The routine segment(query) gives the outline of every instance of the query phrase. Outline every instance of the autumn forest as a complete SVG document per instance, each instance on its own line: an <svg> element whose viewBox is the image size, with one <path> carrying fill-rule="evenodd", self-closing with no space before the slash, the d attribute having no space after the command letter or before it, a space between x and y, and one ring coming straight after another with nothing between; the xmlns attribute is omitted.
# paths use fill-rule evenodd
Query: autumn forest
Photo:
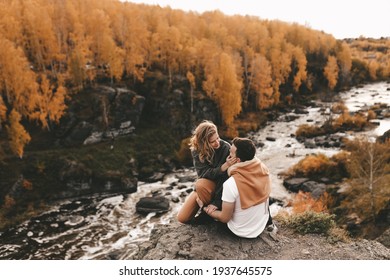
<svg viewBox="0 0 390 280"><path fill-rule="evenodd" d="M26 121L36 123L43 129L49 129L65 114L68 101L83 88L94 85L103 79L112 83L124 82L130 85L135 82L142 82L147 71L158 70L167 75L170 82L175 75L185 76L192 90L202 92L216 103L224 124L229 126L241 112L264 110L299 95L309 94L315 91L322 91L330 94L357 83L387 79L390 74L390 41L386 39L371 42L366 38L337 40L331 35L296 24L264 20L248 16L227 16L217 11L202 14L185 12L172 9L121 2L117 0L0 0L0 138L8 138L11 150L20 158L31 137L25 126Z"/></svg>

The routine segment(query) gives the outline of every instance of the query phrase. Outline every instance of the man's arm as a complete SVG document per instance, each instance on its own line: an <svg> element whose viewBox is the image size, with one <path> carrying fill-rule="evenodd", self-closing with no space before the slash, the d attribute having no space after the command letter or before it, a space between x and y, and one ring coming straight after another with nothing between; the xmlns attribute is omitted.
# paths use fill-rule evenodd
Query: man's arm
<svg viewBox="0 0 390 280"><path fill-rule="evenodd" d="M234 202L229 202L223 201L222 206L222 210L217 210L217 208L213 205L211 204L204 208L204 211L210 216L215 219L216 219L221 222L226 223L232 218L235 204Z"/></svg>

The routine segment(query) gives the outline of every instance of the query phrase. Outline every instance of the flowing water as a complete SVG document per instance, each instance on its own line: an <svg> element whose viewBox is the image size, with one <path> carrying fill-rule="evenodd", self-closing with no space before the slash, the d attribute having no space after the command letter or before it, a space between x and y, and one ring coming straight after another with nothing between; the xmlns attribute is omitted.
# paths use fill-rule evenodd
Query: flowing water
<svg viewBox="0 0 390 280"><path fill-rule="evenodd" d="M148 240L151 231L156 224L166 224L174 221L178 210L191 188L196 175L193 169L171 171L162 181L151 183L139 183L137 193L123 195L86 197L75 200L66 200L59 202L44 214L29 220L15 228L0 233L0 259L130 259L137 251L137 245ZM313 122L320 124L326 120L327 116L323 114L323 109L329 107L329 104L320 104L306 109L309 113L300 115L289 113L294 120L281 116L278 120L271 122L262 129L249 135L253 140L264 144L258 151L257 155L271 170L272 188L271 197L284 202L290 198L289 192L284 188L279 174L286 171L306 155L320 152L329 156L338 152L338 148L321 148L309 149L292 137L299 125ZM384 103L390 106L390 84L384 83L376 83L353 89L341 95L350 111L356 111L378 103ZM142 215L135 212L135 205L141 198L154 194L163 195L170 200L170 211L163 214L152 213L148 215ZM382 135L386 131L390 129L390 118L379 120L379 126L367 133L372 136ZM271 212L275 213L280 206L273 205Z"/></svg>

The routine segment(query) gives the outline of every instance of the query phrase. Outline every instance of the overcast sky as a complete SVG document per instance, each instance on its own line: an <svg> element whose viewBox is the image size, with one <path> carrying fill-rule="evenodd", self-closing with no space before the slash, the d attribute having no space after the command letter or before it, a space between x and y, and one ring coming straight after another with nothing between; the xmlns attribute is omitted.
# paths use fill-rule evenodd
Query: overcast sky
<svg viewBox="0 0 390 280"><path fill-rule="evenodd" d="M276 19L292 23L297 23L331 34L337 39L350 38L356 38L360 36L376 38L385 37L390 37L390 0L370 0L366 1L360 0L251 0L162 0L129 0L129 2L159 5L163 7L169 6L174 9L179 9L187 11L191 10L201 13L205 11L219 10L227 15L232 15L236 14L257 16L262 19Z"/></svg>

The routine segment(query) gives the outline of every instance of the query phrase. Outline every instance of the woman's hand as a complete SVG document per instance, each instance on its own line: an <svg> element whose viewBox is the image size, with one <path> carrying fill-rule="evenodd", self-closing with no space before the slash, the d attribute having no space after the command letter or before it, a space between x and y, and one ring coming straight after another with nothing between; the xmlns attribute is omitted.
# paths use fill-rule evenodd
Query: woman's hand
<svg viewBox="0 0 390 280"><path fill-rule="evenodd" d="M204 211L209 215L218 209L215 205L211 204L209 204L209 205L203 208L203 212Z"/></svg>
<svg viewBox="0 0 390 280"><path fill-rule="evenodd" d="M232 157L229 155L226 159L225 163L221 166L221 170L222 172L226 171L229 167L238 162L236 157Z"/></svg>
<svg viewBox="0 0 390 280"><path fill-rule="evenodd" d="M226 160L227 164L228 162L229 167L236 163L237 162L237 158L235 157L231 157L233 156L229 155Z"/></svg>

